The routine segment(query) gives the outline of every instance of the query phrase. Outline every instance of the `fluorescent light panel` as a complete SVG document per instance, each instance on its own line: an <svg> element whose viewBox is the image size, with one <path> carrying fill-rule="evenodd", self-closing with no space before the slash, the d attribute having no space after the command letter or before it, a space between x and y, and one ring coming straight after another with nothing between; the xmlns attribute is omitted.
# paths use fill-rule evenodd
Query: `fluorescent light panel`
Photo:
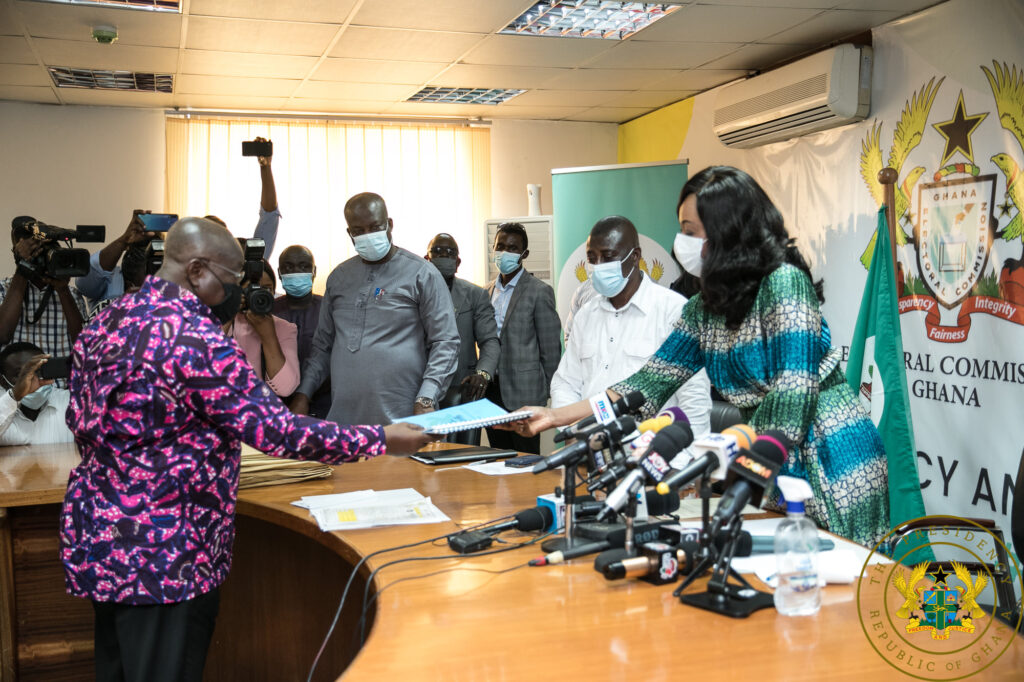
<svg viewBox="0 0 1024 682"><path fill-rule="evenodd" d="M456 88L452 87L439 87L427 86L406 100L412 102L460 104L496 105L506 101L526 91L519 89Z"/></svg>
<svg viewBox="0 0 1024 682"><path fill-rule="evenodd" d="M173 93L173 75L168 74L139 73L127 71L120 71L81 69L62 67L48 67L51 76L57 87L62 87L147 92Z"/></svg>
<svg viewBox="0 0 1024 682"><path fill-rule="evenodd" d="M499 33L518 35L537 35L554 37L623 40L680 8L682 4L668 3L619 2L599 0L550 0L546 2L538 2L503 29Z"/></svg>
<svg viewBox="0 0 1024 682"><path fill-rule="evenodd" d="M116 8L151 11L180 13L180 0L30 0L36 2L44 2L58 4L64 4L110 8Z"/></svg>

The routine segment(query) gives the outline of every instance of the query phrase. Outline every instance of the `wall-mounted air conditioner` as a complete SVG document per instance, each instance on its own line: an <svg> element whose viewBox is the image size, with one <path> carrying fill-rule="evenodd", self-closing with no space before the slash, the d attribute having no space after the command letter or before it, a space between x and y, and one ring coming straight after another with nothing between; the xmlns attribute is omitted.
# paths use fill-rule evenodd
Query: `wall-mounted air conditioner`
<svg viewBox="0 0 1024 682"><path fill-rule="evenodd" d="M714 112L714 132L728 147L747 148L784 140L862 120L868 115L870 106L872 51L870 47L844 44L751 78L722 88L717 95Z"/></svg>

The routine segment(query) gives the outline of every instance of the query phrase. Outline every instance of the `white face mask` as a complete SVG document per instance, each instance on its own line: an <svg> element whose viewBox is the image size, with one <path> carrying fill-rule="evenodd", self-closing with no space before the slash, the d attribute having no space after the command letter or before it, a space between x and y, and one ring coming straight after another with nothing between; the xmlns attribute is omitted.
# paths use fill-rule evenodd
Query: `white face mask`
<svg viewBox="0 0 1024 682"><path fill-rule="evenodd" d="M695 277L701 277L703 260L702 253L704 245L706 240L702 238L686 235L681 232L676 234L673 246L673 252L677 259L680 263L684 270Z"/></svg>

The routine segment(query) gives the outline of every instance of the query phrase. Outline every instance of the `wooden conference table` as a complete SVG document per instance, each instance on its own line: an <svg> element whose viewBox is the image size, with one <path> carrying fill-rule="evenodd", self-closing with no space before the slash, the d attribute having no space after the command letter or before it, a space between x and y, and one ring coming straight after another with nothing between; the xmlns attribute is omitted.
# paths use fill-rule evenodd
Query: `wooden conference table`
<svg viewBox="0 0 1024 682"><path fill-rule="evenodd" d="M535 546L486 557L456 558L445 546L429 544L373 557L363 569L317 671L316 680L520 680L536 678L594 680L664 680L694 675L703 680L870 680L909 679L880 658L868 643L857 616L853 586L826 587L821 611L814 617L784 618L768 608L739 621L684 606L671 597L672 587L629 581L607 582L586 558L560 566L505 571L543 553ZM537 494L550 492L560 479L554 472L492 477L457 468L438 469L400 458L382 457L372 461L342 466L327 480L246 490L240 492L233 571L222 589L221 611L206 670L206 680L304 680L355 562L370 552L421 540L533 506ZM73 446L0 448L0 643L2 680L92 679L92 611L87 601L66 596L58 560L57 517L69 469L78 461ZM372 488L377 490L411 487L431 498L455 523L322 533L304 510L289 504L303 496ZM452 557L441 561L408 561L382 570L373 585L380 593L365 646L360 649L352 642L368 572L390 560L420 556ZM1024 644L1019 637L995 663L972 680L1024 680ZM506 532L507 540L529 538Z"/></svg>

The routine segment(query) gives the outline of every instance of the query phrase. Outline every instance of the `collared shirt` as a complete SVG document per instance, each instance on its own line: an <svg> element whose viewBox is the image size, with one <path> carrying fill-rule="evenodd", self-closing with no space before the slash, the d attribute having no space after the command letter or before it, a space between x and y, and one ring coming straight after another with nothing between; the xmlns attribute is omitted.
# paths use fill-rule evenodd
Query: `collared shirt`
<svg viewBox="0 0 1024 682"><path fill-rule="evenodd" d="M23 414L10 392L4 390L0 395L0 446L66 443L73 441L73 437L65 422L65 414L70 395L67 389L54 388L51 393L47 402L40 410L34 421Z"/></svg>
<svg viewBox="0 0 1024 682"><path fill-rule="evenodd" d="M643 275L639 288L622 308L616 310L607 297L597 296L586 303L575 315L572 334L566 344L565 352L551 381L551 406L559 407L589 398L627 377L644 365L669 335L680 317L685 298ZM699 438L710 432L710 383L703 369L678 389L665 404L654 408L677 406L686 413L695 437Z"/></svg>
<svg viewBox="0 0 1024 682"><path fill-rule="evenodd" d="M95 316L104 306L102 302L122 295L125 290L123 274L119 264L109 271L103 269L99 261L99 250L90 255L90 271L87 275L77 278L75 284L79 291L94 303L89 315ZM275 245L281 216L280 210L266 211L260 205L258 221L252 238L265 240L265 259L269 261Z"/></svg>
<svg viewBox="0 0 1024 682"><path fill-rule="evenodd" d="M492 294L491 301L495 311L495 319L499 336L500 337L501 331L506 313L515 287L525 271L521 266L519 272L511 279L507 285L503 285L500 274L496 280L494 290Z"/></svg>
<svg viewBox="0 0 1024 682"><path fill-rule="evenodd" d="M139 292L122 296L106 308L80 335L73 352L67 420L83 460L71 473L61 516L61 553L69 593L97 601L136 604L176 603L208 592L222 583L230 568L241 441L272 456L319 460L332 464L385 453L382 426L342 426L292 414L253 371L235 340L226 337L209 308L190 292L157 277L149 277Z"/></svg>
<svg viewBox="0 0 1024 682"><path fill-rule="evenodd" d="M9 342L29 342L55 357L70 356L72 344L68 336L67 323L57 290L52 292L42 315L36 323L31 323L41 302L46 295L46 288L39 289L29 281L26 286L26 290L18 323ZM87 317L87 305L83 296L73 287L68 287L83 320ZM0 279L0 302L6 298L13 278ZM63 385L64 381L59 381L58 385Z"/></svg>
<svg viewBox="0 0 1024 682"><path fill-rule="evenodd" d="M319 319L322 297L312 293L308 307L293 309L289 304L288 296L284 295L277 298L274 303L273 314L278 317L294 324L297 328L297 353L300 369L312 353L312 343ZM310 398L310 404L309 415L325 419L331 407L331 387L329 377L321 385Z"/></svg>

